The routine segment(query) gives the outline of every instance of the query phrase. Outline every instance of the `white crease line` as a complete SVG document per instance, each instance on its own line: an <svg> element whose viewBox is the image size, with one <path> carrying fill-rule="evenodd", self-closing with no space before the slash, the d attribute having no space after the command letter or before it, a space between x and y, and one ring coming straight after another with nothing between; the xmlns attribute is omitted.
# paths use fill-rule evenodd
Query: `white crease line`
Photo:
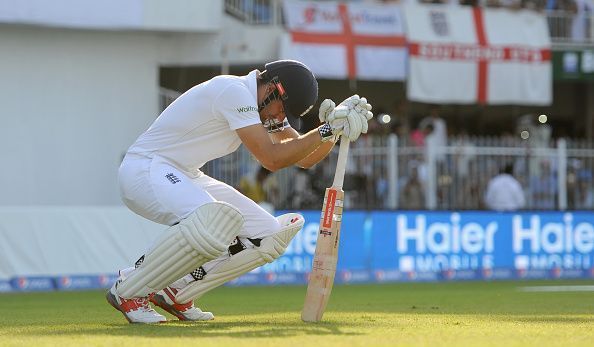
<svg viewBox="0 0 594 347"><path fill-rule="evenodd" d="M567 286L537 286L519 287L517 290L525 292L594 292L594 285L569 285Z"/></svg>

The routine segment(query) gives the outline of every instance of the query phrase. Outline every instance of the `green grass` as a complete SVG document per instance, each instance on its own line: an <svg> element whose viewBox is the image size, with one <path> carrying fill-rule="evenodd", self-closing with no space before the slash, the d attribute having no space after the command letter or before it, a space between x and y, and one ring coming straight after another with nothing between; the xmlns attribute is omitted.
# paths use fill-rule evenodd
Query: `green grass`
<svg viewBox="0 0 594 347"><path fill-rule="evenodd" d="M102 292L68 292L0 294L0 346L191 346L314 346L318 347L345 346L588 346L594 345L594 292L558 292L548 293L520 292L518 287L540 285L593 285L593 281L574 281L532 282L490 282L398 284L336 286L322 323L303 323L300 319L300 311L305 293L305 287L269 287L219 288L203 298L201 305L203 309L213 311L217 318L212 322L189 323L179 322L172 317L170 322L157 325L129 325L120 313L107 304Z"/></svg>

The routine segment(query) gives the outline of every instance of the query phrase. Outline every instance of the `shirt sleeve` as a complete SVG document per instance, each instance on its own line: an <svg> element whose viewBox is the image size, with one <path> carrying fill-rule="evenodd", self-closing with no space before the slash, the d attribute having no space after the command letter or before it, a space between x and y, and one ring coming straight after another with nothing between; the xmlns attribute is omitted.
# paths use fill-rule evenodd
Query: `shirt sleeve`
<svg viewBox="0 0 594 347"><path fill-rule="evenodd" d="M257 102L252 94L245 85L238 84L233 84L228 86L219 94L214 103L214 112L225 119L228 123L231 129L234 130L256 124L261 124L260 118L257 105Z"/></svg>

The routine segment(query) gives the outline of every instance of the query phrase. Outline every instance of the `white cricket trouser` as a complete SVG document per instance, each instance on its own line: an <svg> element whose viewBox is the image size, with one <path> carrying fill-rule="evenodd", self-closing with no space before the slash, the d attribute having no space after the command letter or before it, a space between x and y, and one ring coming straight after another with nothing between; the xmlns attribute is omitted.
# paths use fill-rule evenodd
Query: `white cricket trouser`
<svg viewBox="0 0 594 347"><path fill-rule="evenodd" d="M141 216L157 223L171 226L187 216L205 203L216 201L223 201L231 204L241 212L244 218L244 224L239 234L239 238L261 238L279 232L280 226L276 218L263 209L259 205L230 186L199 171L192 175L183 172L162 158L156 157L152 159L135 155L127 155L121 164L118 175L122 200L131 210Z"/></svg>

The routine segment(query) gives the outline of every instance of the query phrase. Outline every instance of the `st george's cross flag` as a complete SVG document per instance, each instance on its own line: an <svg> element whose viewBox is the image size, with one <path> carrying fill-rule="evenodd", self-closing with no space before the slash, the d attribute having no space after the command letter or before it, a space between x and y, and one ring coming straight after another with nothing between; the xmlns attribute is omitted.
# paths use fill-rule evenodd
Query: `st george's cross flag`
<svg viewBox="0 0 594 347"><path fill-rule="evenodd" d="M406 76L406 61L407 57L403 18L400 6L391 4L355 3L347 3L335 1L326 1L322 2L286 0L282 3L288 33L284 37L281 46L281 58L298 60L309 66L317 77L332 79L352 79L393 81L404 80Z"/></svg>
<svg viewBox="0 0 594 347"><path fill-rule="evenodd" d="M407 82L407 95L410 100L424 102L470 104L484 104L549 105L552 101L552 75L550 41L546 17L536 12L527 10L513 11L502 9L488 9L465 7L451 7L435 5L406 6L404 11L406 15L410 70Z"/></svg>

